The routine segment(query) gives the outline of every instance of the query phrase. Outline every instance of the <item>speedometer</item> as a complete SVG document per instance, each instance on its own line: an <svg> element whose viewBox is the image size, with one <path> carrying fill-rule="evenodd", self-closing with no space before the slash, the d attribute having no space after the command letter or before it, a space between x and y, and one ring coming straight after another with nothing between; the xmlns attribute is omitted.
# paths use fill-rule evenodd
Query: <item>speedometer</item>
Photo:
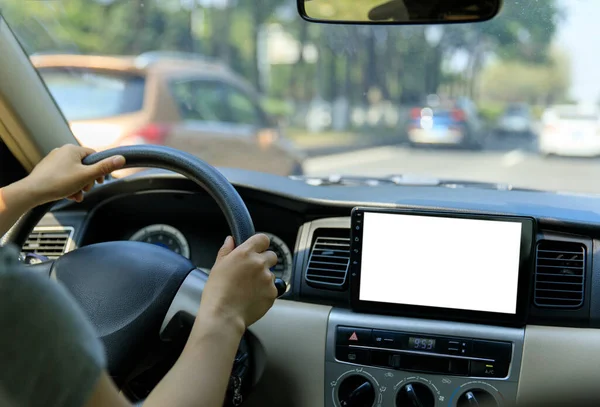
<svg viewBox="0 0 600 407"><path fill-rule="evenodd" d="M270 238L270 245L269 249L277 254L278 262L271 270L275 275L277 277L282 279L286 284L289 287L291 279L293 266L292 259L292 254L290 250L283 240L275 235L270 233L262 232Z"/></svg>
<svg viewBox="0 0 600 407"><path fill-rule="evenodd" d="M129 240L135 241L139 241L157 245L171 250L187 258L190 256L190 251L188 243L184 235L178 230L170 225L162 224L155 224L144 227L132 235Z"/></svg>

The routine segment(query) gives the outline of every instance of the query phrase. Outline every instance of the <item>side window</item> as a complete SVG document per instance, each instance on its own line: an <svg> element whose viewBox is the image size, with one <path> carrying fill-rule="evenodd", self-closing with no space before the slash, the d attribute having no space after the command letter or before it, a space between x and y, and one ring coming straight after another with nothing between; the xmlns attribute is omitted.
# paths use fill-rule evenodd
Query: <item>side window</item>
<svg viewBox="0 0 600 407"><path fill-rule="evenodd" d="M194 100L193 82L176 82L171 84L170 88L171 88L172 95L183 120L199 120L199 112L196 111Z"/></svg>
<svg viewBox="0 0 600 407"><path fill-rule="evenodd" d="M194 87L194 99L200 116L200 120L216 122L223 122L227 121L227 117L226 106L224 98L224 89L221 83L209 81L196 81Z"/></svg>
<svg viewBox="0 0 600 407"><path fill-rule="evenodd" d="M184 120L196 120L218 122L225 122L227 118L224 96L224 89L219 83L215 82L198 80L194 81L176 82L171 85L173 96L179 109L181 115Z"/></svg>
<svg viewBox="0 0 600 407"><path fill-rule="evenodd" d="M226 96L226 102L229 113L229 121L233 123L251 125L259 127L264 125L263 115L258 106L244 93L232 87L227 87Z"/></svg>

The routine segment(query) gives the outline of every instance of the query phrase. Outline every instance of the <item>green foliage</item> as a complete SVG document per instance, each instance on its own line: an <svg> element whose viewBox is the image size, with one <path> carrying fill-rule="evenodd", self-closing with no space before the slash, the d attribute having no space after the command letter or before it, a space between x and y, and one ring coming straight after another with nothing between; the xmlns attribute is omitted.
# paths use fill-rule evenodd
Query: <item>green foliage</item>
<svg viewBox="0 0 600 407"><path fill-rule="evenodd" d="M564 54L555 51L550 54L549 61L545 64L530 64L514 60L504 61L500 60L492 64L484 71L482 81L482 99L506 102L524 102L532 104L540 103L546 104L563 102L568 97L569 81L570 76L568 60Z"/></svg>
<svg viewBox="0 0 600 407"><path fill-rule="evenodd" d="M293 106L284 100L270 97L266 97L261 100L261 104L263 108L270 116L275 118L286 117L290 115L293 111Z"/></svg>
<svg viewBox="0 0 600 407"><path fill-rule="evenodd" d="M484 82L482 96L504 99L521 98L531 99L540 92L544 98L562 98L568 85L564 65L549 56L549 47L563 15L556 0L507 0L499 17L487 23L443 26L439 42L430 42L425 26L381 27L309 24L296 15L294 2L281 0L227 0L228 8L219 7L225 0L214 2L205 1L192 12L183 0L67 0L45 1L0 0L0 8L28 52L76 50L85 53L120 54L136 54L151 50L174 50L198 52L221 59L244 77L259 86L257 47L259 27L277 21L302 47L309 44L319 48L319 57L316 63L299 60L296 65L275 65L270 67L268 88L263 92L277 99L309 100L317 95L329 100L342 95L357 103L366 103L366 96L371 89L378 89L384 98L403 104L419 103L425 95L444 89L454 89L453 93L477 97L477 83ZM466 55L467 64L459 72L443 68L458 52ZM486 59L493 55L499 62L481 76ZM502 74L507 67L512 75Z"/></svg>
<svg viewBox="0 0 600 407"><path fill-rule="evenodd" d="M484 121L488 123L493 123L497 121L503 112L505 108L505 104L497 102L489 101L483 101L479 103L478 108L479 113Z"/></svg>

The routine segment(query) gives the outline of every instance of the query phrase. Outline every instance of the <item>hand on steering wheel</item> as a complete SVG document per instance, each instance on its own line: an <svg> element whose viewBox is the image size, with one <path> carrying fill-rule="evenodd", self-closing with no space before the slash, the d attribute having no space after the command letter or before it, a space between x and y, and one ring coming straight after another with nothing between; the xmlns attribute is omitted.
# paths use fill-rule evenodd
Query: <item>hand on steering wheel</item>
<svg viewBox="0 0 600 407"><path fill-rule="evenodd" d="M221 286L221 290L208 290L207 295L208 309L228 315L238 315L239 329L244 329L267 311L277 294L286 293L286 283L276 278L267 270L277 258L268 252L268 237L255 234L253 222L243 201L235 189L219 171L191 154L167 147L147 145L122 147L89 155L82 160L84 165L96 165L115 156L123 156L127 162L123 168L142 167L154 167L178 172L196 183L212 197L221 209L238 248L230 251L232 242L228 241L225 256L220 257L215 265L216 271L210 278L197 270L190 261L166 249L144 243L128 241L108 242L85 246L65 254L55 261L37 265L37 270L57 278L66 286L93 322L106 348L109 371L116 377L125 377L149 343L148 338L158 334L163 321L180 312L176 307L191 303L173 301L180 294L184 297L191 291L188 282L198 282L200 291L194 295L199 301L203 294L204 285ZM49 203L37 207L21 218L5 236L6 241L21 247L32 229L53 205ZM199 308L184 311L195 314ZM98 298L102 298L102 308L98 307ZM222 287L230 279L226 289Z"/></svg>
<svg viewBox="0 0 600 407"><path fill-rule="evenodd" d="M228 236L219 252L203 292L200 309L197 320L202 321L217 319L223 323L231 323L241 334L251 325L263 316L271 307L278 294L277 290L274 284L275 276L269 269L277 264L277 255L268 249L270 242L269 238L263 234L256 234L235 249L233 238ZM204 325L200 322L193 327L192 335Z"/></svg>

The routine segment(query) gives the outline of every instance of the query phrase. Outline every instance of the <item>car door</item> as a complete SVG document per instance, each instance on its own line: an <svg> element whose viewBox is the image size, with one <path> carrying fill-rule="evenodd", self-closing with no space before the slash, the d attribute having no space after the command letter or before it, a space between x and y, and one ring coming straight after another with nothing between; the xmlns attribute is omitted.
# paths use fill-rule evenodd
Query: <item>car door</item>
<svg viewBox="0 0 600 407"><path fill-rule="evenodd" d="M235 147L236 143L232 141L231 132L227 125L224 89L221 83L217 81L198 79L174 80L170 85L171 93L180 113L181 120L173 125L170 130L170 136L165 144L193 154L215 166L228 166L228 150Z"/></svg>
<svg viewBox="0 0 600 407"><path fill-rule="evenodd" d="M237 141L240 149L234 149L234 151L239 151L239 155L231 154L230 158L233 166L239 167L244 162L244 167L250 169L260 171L272 172L274 168L282 167L276 162L283 158L274 148L274 144L270 142L265 143L260 141L259 134L260 131L266 129L268 125L266 116L256 101L242 89L232 85L225 84L225 102L228 122L235 131L238 136Z"/></svg>
<svg viewBox="0 0 600 407"><path fill-rule="evenodd" d="M250 114L244 114L234 109L237 104L231 102L232 87L223 81L212 79L193 79L171 83L171 90L180 112L182 120L173 127L168 144L173 147L189 152L216 166L227 166L251 169L255 169L253 165L256 147L256 125Z"/></svg>

